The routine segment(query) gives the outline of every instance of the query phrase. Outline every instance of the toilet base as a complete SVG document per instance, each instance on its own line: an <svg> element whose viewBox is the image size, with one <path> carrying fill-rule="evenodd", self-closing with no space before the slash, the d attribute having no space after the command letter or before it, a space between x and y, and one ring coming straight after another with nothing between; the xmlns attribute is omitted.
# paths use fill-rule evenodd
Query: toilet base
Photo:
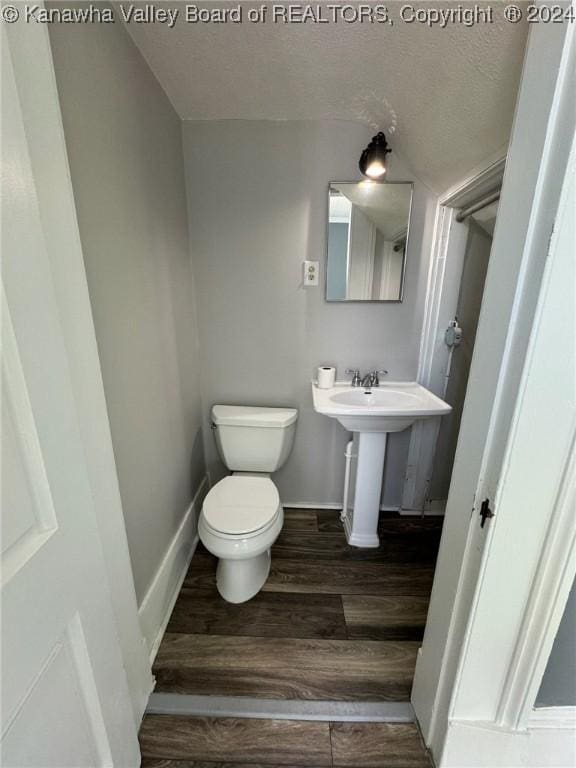
<svg viewBox="0 0 576 768"><path fill-rule="evenodd" d="M269 575L271 562L271 553L269 549L257 556L243 559L233 559L219 558L216 576L217 590L225 601L232 603L242 603L248 601L258 593L265 583Z"/></svg>

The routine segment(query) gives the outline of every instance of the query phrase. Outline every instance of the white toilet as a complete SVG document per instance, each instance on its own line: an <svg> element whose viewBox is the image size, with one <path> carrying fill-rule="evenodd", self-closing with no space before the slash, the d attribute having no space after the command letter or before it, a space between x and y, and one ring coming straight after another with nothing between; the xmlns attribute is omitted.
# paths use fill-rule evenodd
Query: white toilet
<svg viewBox="0 0 576 768"><path fill-rule="evenodd" d="M227 602L240 603L247 601L259 592L268 577L271 559L270 549L283 527L283 510L277 489L269 475L284 464L292 449L298 413L297 409L215 405L212 409L212 421L218 449L224 463L233 473L216 484L206 496L198 525L199 536L206 549L219 559L217 570L217 589Z"/></svg>

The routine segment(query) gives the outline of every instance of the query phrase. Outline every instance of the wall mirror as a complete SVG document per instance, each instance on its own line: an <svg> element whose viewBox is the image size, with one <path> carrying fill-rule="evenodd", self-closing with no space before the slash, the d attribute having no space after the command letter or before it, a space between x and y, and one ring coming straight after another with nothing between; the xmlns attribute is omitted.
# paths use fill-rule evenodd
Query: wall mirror
<svg viewBox="0 0 576 768"><path fill-rule="evenodd" d="M331 182L328 191L328 220L326 290L326 301L343 301L400 302L402 298L413 184L409 182L383 182L364 181L360 182Z"/></svg>

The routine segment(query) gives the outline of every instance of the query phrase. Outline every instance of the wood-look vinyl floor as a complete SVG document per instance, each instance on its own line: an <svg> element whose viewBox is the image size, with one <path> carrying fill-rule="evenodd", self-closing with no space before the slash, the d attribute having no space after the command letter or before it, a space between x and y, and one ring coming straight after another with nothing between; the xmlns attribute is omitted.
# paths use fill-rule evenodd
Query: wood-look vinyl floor
<svg viewBox="0 0 576 768"><path fill-rule="evenodd" d="M211 694L305 700L375 701L408 701L419 643L334 640L312 640L308 639L228 636L181 635L168 633L165 637L155 662L156 690L177 693Z"/></svg>
<svg viewBox="0 0 576 768"><path fill-rule="evenodd" d="M167 630L172 633L214 635L241 635L304 638L320 638L345 639L347 636L343 605L339 595L298 594L265 592L241 606L227 602L214 595L214 588L183 586Z"/></svg>
<svg viewBox="0 0 576 768"><path fill-rule="evenodd" d="M218 594L215 583L216 559L200 547L193 559L154 664L158 692L243 696L285 699L349 701L405 701L409 699L418 645L423 633L441 529L441 518L407 518L396 515L383 516L379 527L381 546L375 550L348 547L337 512L285 509L285 525L272 551L272 570L264 589L249 602L239 605L227 604Z"/></svg>
<svg viewBox="0 0 576 768"><path fill-rule="evenodd" d="M270 575L260 594L268 592L327 594L345 595L347 594L400 596L405 595L422 595L428 598L431 590L434 571L433 565L372 563L368 562L328 561L316 562L301 560L286 560L274 559L274 548ZM194 558L191 568L186 577L184 587L202 587L215 588L216 561L201 550Z"/></svg>
<svg viewBox="0 0 576 768"><path fill-rule="evenodd" d="M416 726L411 724L365 723L331 723L325 722L226 718L194 718L182 716L148 715L144 720L140 733L142 768L266 768L294 768L298 767L319 768L326 766L337 768L431 768L432 764L420 739Z"/></svg>

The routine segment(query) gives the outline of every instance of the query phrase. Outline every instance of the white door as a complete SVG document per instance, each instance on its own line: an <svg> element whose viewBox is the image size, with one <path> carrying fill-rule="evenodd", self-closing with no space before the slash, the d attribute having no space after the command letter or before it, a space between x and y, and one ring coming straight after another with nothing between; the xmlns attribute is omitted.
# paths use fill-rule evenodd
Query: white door
<svg viewBox="0 0 576 768"><path fill-rule="evenodd" d="M3 92L2 221L2 555L1 564L2 630L2 765L8 768L40 767L47 768L95 768L99 766L138 766L139 756L136 729L116 629L64 344L46 244L46 233L53 224L43 211L35 183L33 169L19 95L19 58L12 59L5 28L2 49ZM38 60L49 51L46 39Z"/></svg>
<svg viewBox="0 0 576 768"><path fill-rule="evenodd" d="M411 699L425 739L437 760L444 742L462 646L479 583L483 580L482 563L494 525L489 521L481 528L480 513L485 500L498 517L502 471L542 278L574 131L573 84L571 79L574 68L573 28L568 24L531 28L514 122L465 403L424 639L417 662ZM488 678L485 659L496 657L487 655L477 670L479 677ZM514 533L520 542L524 533L520 527ZM477 696L476 685L467 692ZM517 563L508 563L512 573Z"/></svg>

